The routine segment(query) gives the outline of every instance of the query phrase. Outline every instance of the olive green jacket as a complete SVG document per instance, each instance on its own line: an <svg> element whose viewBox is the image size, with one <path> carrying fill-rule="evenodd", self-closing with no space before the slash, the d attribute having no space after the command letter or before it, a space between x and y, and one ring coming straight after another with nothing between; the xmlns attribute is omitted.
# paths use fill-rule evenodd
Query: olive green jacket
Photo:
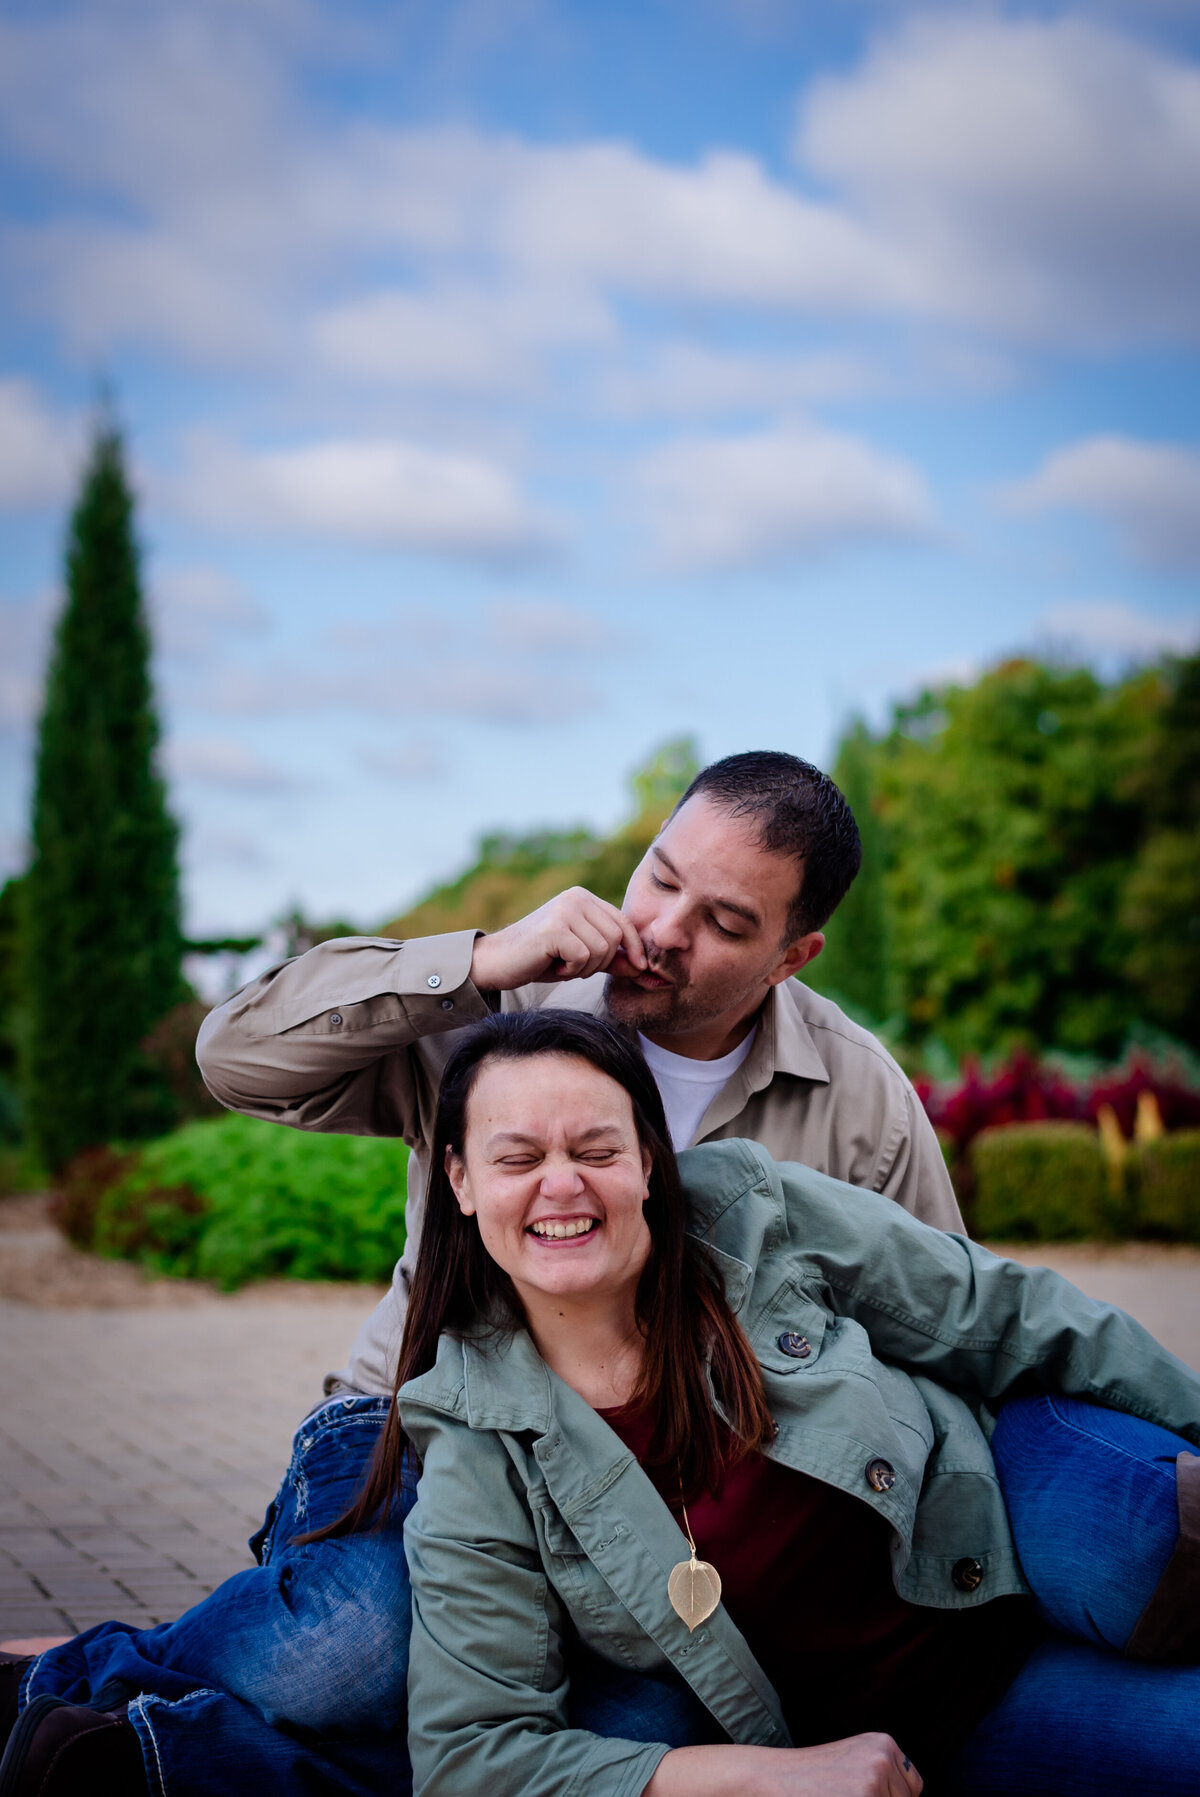
<svg viewBox="0 0 1200 1797"><path fill-rule="evenodd" d="M770 1456L844 1490L879 1512L891 1526L894 1586L910 1602L959 1608L1026 1591L990 1455L991 1403L1036 1387L1078 1395L1142 1416L1200 1443L1200 1379L1122 1312L1089 1299L1056 1274L1001 1259L966 1239L922 1225L893 1203L795 1164L778 1165L755 1143L731 1140L692 1149L680 1158L696 1234L709 1243L723 1272L727 1295L758 1355L777 1432ZM417 1794L501 1797L636 1797L667 1747L596 1736L568 1726L564 1645L573 1631L596 1653L619 1666L652 1671L674 1666L736 1743L790 1744L776 1695L723 1606L691 1636L667 1601L668 1573L688 1551L677 1524L629 1450L581 1397L549 1371L524 1331L497 1338L442 1341L436 1366L400 1392L402 1421L423 1462L418 1501L404 1529L415 1605L409 1681L410 1743Z"/></svg>

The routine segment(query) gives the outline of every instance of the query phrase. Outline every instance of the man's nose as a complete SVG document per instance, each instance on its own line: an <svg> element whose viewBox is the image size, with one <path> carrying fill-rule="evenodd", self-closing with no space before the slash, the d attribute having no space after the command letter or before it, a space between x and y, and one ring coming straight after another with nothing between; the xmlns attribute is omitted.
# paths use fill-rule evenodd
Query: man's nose
<svg viewBox="0 0 1200 1797"><path fill-rule="evenodd" d="M662 952L683 949L689 945L690 937L687 925L686 905L680 900L666 905L656 915L651 928L643 938L648 952L652 954L655 948Z"/></svg>

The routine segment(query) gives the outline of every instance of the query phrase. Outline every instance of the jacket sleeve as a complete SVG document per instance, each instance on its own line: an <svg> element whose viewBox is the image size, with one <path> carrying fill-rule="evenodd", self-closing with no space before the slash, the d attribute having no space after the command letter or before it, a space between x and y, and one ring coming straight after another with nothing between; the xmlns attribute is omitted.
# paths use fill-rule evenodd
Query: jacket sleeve
<svg viewBox="0 0 1200 1797"><path fill-rule="evenodd" d="M1082 1397L1145 1418L1200 1444L1200 1376L1164 1349L1139 1323L1117 1308L1089 1298L1059 1274L999 1257L965 1237L930 1229L888 1201L793 1164L773 1167L756 1151L769 1176L781 1179L794 1250L820 1275L830 1309L863 1325L876 1358L993 1402L1037 1388Z"/></svg>
<svg viewBox="0 0 1200 1797"><path fill-rule="evenodd" d="M543 1569L527 1493L501 1438L400 1399L404 1425L423 1462L416 1506L405 1521L405 1546L412 1588L413 1624L409 1666L409 1742L416 1797L462 1797L462 1793L519 1792L525 1797L639 1797L669 1747L600 1736L568 1726L563 1608Z"/></svg>
<svg viewBox="0 0 1200 1797"><path fill-rule="evenodd" d="M356 937L333 940L271 970L234 995L205 1019L197 1044L197 1059L209 1090L226 1107L257 1117L309 1130L402 1136L413 1145L428 1121L429 1095L416 1064L423 1041L454 1031L487 1013L487 1003L469 980L475 930L405 942Z"/></svg>

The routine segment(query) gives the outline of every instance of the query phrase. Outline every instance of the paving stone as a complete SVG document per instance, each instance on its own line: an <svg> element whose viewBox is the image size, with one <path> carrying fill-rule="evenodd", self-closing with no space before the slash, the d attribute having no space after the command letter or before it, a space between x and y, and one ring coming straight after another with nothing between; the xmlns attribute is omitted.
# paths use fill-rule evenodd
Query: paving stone
<svg viewBox="0 0 1200 1797"><path fill-rule="evenodd" d="M0 1394L0 1638L69 1632L112 1618L146 1627L177 1616L230 1575L253 1565L245 1539L256 1530L288 1464L292 1433L316 1401L325 1369L341 1363L376 1294L350 1291L332 1300L215 1298L176 1310L43 1311L0 1300L0 1359L23 1369L20 1387Z"/></svg>

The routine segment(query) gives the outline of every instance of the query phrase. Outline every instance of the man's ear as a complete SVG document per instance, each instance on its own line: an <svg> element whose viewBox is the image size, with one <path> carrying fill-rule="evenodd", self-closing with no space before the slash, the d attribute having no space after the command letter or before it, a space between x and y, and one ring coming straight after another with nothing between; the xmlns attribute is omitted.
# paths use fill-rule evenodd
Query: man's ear
<svg viewBox="0 0 1200 1797"><path fill-rule="evenodd" d="M819 954L825 945L825 935L819 931L812 931L798 937L787 946L781 959L769 977L769 984L775 985L796 974Z"/></svg>
<svg viewBox="0 0 1200 1797"><path fill-rule="evenodd" d="M468 1216L475 1214L475 1206L470 1194L465 1161L448 1145L445 1152L445 1170L461 1212Z"/></svg>

